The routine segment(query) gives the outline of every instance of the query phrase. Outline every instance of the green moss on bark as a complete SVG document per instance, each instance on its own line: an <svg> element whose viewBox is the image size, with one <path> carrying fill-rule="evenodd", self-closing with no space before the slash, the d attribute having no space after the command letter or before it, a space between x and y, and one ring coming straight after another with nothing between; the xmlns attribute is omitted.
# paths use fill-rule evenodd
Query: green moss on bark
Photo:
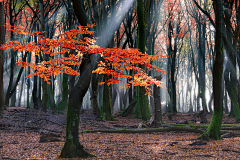
<svg viewBox="0 0 240 160"><path fill-rule="evenodd" d="M105 84L104 83L103 94L103 105L101 111L101 120L114 121L115 121L115 120L112 115L111 99L110 89L111 85L109 86ZM108 77L106 76L108 75L104 75L104 81L106 81Z"/></svg>
<svg viewBox="0 0 240 160"><path fill-rule="evenodd" d="M203 134L202 135L198 137L198 139L207 140L213 139L215 140L219 140L221 138L220 131L222 121L222 117L223 107L219 107L219 109L215 111L214 111L210 124Z"/></svg>
<svg viewBox="0 0 240 160"><path fill-rule="evenodd" d="M65 76L63 76L62 88L63 88L62 97L62 99L57 109L58 110L62 111L65 110L66 106L67 106L68 98L68 78L65 74Z"/></svg>
<svg viewBox="0 0 240 160"><path fill-rule="evenodd" d="M135 112L135 117L138 118L139 118L145 121L149 120L151 116L149 108L148 97L149 96L145 94L145 89L144 87L140 87L139 85L138 90L138 98L136 107Z"/></svg>
<svg viewBox="0 0 240 160"><path fill-rule="evenodd" d="M64 158L68 157L69 158L78 157L76 156L81 157L96 157L95 155L91 154L84 150L82 145L78 142L74 142L72 138L71 140L66 141L59 157L60 158Z"/></svg>

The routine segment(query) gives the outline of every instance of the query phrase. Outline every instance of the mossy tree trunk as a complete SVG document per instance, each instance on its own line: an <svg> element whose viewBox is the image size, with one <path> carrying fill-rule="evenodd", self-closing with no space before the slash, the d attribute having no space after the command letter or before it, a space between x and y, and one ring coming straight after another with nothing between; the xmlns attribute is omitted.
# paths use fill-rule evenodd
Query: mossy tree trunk
<svg viewBox="0 0 240 160"><path fill-rule="evenodd" d="M62 89L62 98L60 103L57 109L61 111L65 110L66 106L67 108L68 98L68 75L64 74L63 74Z"/></svg>
<svg viewBox="0 0 240 160"><path fill-rule="evenodd" d="M233 101L231 99L231 105L230 114L229 112L228 117L235 117L233 106Z"/></svg>
<svg viewBox="0 0 240 160"><path fill-rule="evenodd" d="M137 10L138 28L138 47L142 53L145 53L146 32L146 24L145 24L148 7L150 2L149 0L147 1L146 2L145 7L144 5L144 1L142 0L137 0ZM138 92L137 94L138 98L136 107L135 112L135 116L145 121L150 119L151 116L149 108L148 95L146 95L146 91L144 87L138 86ZM146 67L144 65L140 65L141 68L146 71Z"/></svg>
<svg viewBox="0 0 240 160"><path fill-rule="evenodd" d="M226 49L227 57L227 63L226 68L224 74L226 88L227 90L232 103L233 110L231 110L231 114L229 115L233 115L232 111L234 111L235 119L236 117L236 122L240 122L240 113L238 101L238 90L237 83L238 85L237 74L237 63L238 61L238 66L240 66L239 63L240 62L238 57L239 57L238 49L237 49L239 38L239 28L238 30L240 24L238 20L236 24L232 20L233 16L234 18L234 13L227 11L229 10L224 10L224 19L225 23L224 28L224 45ZM233 9L236 4L229 1L224 1L226 6L231 10ZM233 29L231 29L231 28L233 25L237 26Z"/></svg>
<svg viewBox="0 0 240 160"><path fill-rule="evenodd" d="M112 115L111 99L112 98L110 93L111 85L108 86L107 84L104 84L103 91L103 104L101 112L101 119L103 120L114 121L114 119ZM108 80L108 76L106 75L104 75L104 77L103 81L104 81Z"/></svg>
<svg viewBox="0 0 240 160"><path fill-rule="evenodd" d="M229 42L234 41L233 43L229 44L227 42L226 46L227 54L229 58L227 60L226 68L224 72L224 77L226 89L231 100L231 111L229 115L231 116L235 116L236 118L236 122L240 121L240 113L238 101L238 94L237 85L238 83L236 71L236 56L234 52L238 51L237 50L236 39L235 41L230 31L225 27L227 38Z"/></svg>
<svg viewBox="0 0 240 160"><path fill-rule="evenodd" d="M216 31L215 40L215 53L216 55L213 67L213 84L214 104L214 111L210 124L203 134L199 137L197 138L202 139L208 140L211 138L217 140L221 138L220 135L220 129L222 121L223 104L222 81L224 56L223 55L223 25L224 27L223 18L223 1L213 0L214 6L216 24L215 27Z"/></svg>

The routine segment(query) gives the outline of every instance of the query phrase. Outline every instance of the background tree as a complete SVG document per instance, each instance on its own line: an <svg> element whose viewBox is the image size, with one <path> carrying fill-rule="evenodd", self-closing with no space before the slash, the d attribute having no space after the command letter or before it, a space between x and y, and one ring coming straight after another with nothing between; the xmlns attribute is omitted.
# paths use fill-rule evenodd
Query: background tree
<svg viewBox="0 0 240 160"><path fill-rule="evenodd" d="M229 115L230 116L234 116L236 117L236 121L240 121L239 99L238 96L239 90L237 76L237 62L239 63L239 57L237 44L239 40L239 29L240 23L238 19L236 22L232 22L232 18L238 17L239 13L239 5L237 1L229 1L227 0L223 2L225 7L226 5L226 9L224 9L224 21L226 25L225 24L224 31L224 48L226 51L226 55L227 61L226 68L224 72L224 77L226 89L231 99L231 111ZM231 11L236 10L236 13ZM239 68L239 64L238 65Z"/></svg>
<svg viewBox="0 0 240 160"><path fill-rule="evenodd" d="M4 97L3 84L4 86L3 81L3 77L4 67L3 69L4 63L4 54L3 50L0 49L0 118L4 117L3 116L4 104ZM4 29L3 24L4 26L4 7L2 2L0 2L0 45L3 44L4 44L5 40L5 36Z"/></svg>

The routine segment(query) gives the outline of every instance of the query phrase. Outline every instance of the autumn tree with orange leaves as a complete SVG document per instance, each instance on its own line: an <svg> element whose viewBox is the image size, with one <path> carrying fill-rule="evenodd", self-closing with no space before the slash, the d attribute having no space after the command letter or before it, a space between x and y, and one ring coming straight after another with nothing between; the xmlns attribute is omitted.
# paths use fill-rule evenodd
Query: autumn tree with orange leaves
<svg viewBox="0 0 240 160"><path fill-rule="evenodd" d="M108 85L118 83L122 78L133 79L128 82L134 86L143 86L149 95L151 90L150 87L152 83L158 86L162 86L161 82L148 76L144 70L136 65L137 64L145 65L149 69L155 68L159 72L164 72L156 66L153 66L150 62L155 60L160 57L157 55L148 55L136 49L104 48L94 45L94 39L85 37L83 40L76 38L80 35L92 34L95 32L88 30L94 26L92 24L85 27L81 26L79 28L64 32L60 35L58 39L52 39L44 37L42 32L36 32L32 33L26 32L20 26L13 28L9 27L7 28L18 34L28 35L32 37L36 36L38 40L37 42L32 42L24 44L17 41L10 41L0 47L4 50L11 49L15 51L27 53L28 52L32 52L38 55L48 55L52 57L66 53L70 53L71 50L75 50L78 54L71 54L67 57L63 57L55 59L50 59L47 61L43 61L39 63L20 61L16 63L22 67L29 67L32 69L32 73L26 77L35 76L39 76L49 83L50 77L56 75L63 73L71 75L85 75L84 76L91 74L91 68L87 71L81 71L81 66L79 71L74 69L70 66L80 66L86 60L84 56L90 56L96 53L100 54L104 58L104 62L100 61L97 69L93 73L110 75L113 77L104 82L98 83L102 86L105 82ZM69 103L67 116L69 121L73 123L78 124L79 116L71 116L72 112L71 109L75 102L71 100L73 95L71 92L69 99ZM133 77L124 70L132 70L137 73ZM86 85L86 90L90 84L84 84L84 79L76 85ZM67 137L70 136L69 130L67 129ZM74 142L69 142L67 139L65 145L69 143L76 143ZM76 129L75 132L78 132L78 125ZM124 87L128 88L129 84ZM82 99L85 95L81 95ZM79 105L77 110L80 110ZM113 79L117 77L119 79Z"/></svg>

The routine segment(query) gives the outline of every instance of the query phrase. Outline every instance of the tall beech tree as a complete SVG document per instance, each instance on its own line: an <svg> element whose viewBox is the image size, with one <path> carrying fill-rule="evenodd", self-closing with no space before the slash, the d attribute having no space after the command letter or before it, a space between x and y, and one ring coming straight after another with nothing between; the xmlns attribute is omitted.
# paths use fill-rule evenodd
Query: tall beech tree
<svg viewBox="0 0 240 160"><path fill-rule="evenodd" d="M16 2L18 1L7 1L6 4L5 4L8 10L7 14L9 15L9 20L8 18L9 23L12 27L17 24L18 21L20 17L20 15L22 11L25 6L25 4L21 3ZM5 97L5 105L8 106L9 106L9 101L12 95L16 93L17 92L15 92L18 81L15 82L15 86L14 83L14 73L15 63L16 51L15 53L12 49L10 52L11 61L10 68L10 76L8 86ZM14 40L14 34L12 30L10 32L10 36L11 40ZM21 75L22 73L20 70L18 75ZM19 80L18 77L17 79Z"/></svg>
<svg viewBox="0 0 240 160"><path fill-rule="evenodd" d="M239 81L237 78L237 63L239 68L240 64L238 63L240 62L238 50L239 37L240 31L239 26L240 28L240 22L238 18L240 13L240 6L238 1L236 1L224 0L224 6L226 7L224 10L224 19L225 23L224 32L224 46L226 50L227 57L227 61L226 68L224 72L224 77L226 89L228 93L231 100L231 111L229 115L229 116L233 116L233 114L236 118L236 122L240 122L240 112L239 105L240 97L239 99L240 88ZM233 18L234 20L236 16L237 21L232 21Z"/></svg>
<svg viewBox="0 0 240 160"><path fill-rule="evenodd" d="M138 29L138 46L139 50L143 53L145 53L146 34L146 22L147 18L148 8L150 1L148 0L144 3L144 0L137 0L137 11ZM135 112L136 117L140 118L145 121L150 119L151 116L149 108L148 96L146 94L145 88L140 86L138 87L137 98L137 102ZM140 66L145 72L146 70L146 66L140 64Z"/></svg>
<svg viewBox="0 0 240 160"><path fill-rule="evenodd" d="M234 19L238 19L239 12L240 12L239 8L239 4L238 1L226 0L224 0L224 10L223 8L224 14L224 21L223 36L224 48L226 51L226 56L227 56L226 60L227 64L225 65L226 67L224 71L224 75L225 87L231 100L231 111L229 115L230 116L235 116L236 118L236 122L240 121L239 120L240 111L238 103L239 99L238 97L240 92L238 86L239 88L237 77L237 68L236 70L237 61L239 61L239 56L237 52L238 47L237 44L239 40L239 24L239 20L233 21L231 20ZM205 10L205 8L203 8L194 0L194 2L199 9L208 17L212 25L215 27L215 25L212 19L210 14L210 10ZM211 100L208 102L211 103ZM204 7L206 6L205 4Z"/></svg>
<svg viewBox="0 0 240 160"><path fill-rule="evenodd" d="M216 32L215 39L215 56L216 54L215 60L213 66L213 85L214 105L214 110L212 118L210 124L203 134L198 138L200 139L204 139L208 140L211 138L217 140L221 138L220 133L220 129L222 121L223 103L222 83L223 77L223 65L224 61L223 44L223 30L224 24L223 5L223 1L221 0L214 0L213 2L215 14L215 28Z"/></svg>

